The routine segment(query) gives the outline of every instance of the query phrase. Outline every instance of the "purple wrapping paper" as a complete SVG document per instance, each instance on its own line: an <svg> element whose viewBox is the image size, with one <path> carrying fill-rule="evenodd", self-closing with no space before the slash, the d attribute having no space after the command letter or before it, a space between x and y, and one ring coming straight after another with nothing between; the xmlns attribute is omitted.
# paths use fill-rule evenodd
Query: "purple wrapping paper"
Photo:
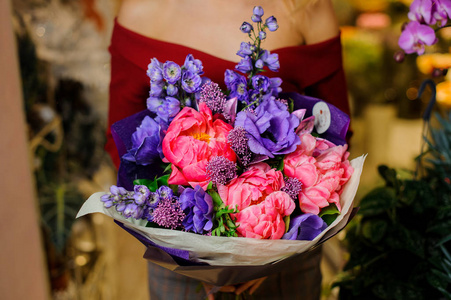
<svg viewBox="0 0 451 300"><path fill-rule="evenodd" d="M183 275L217 286L232 285L267 276L281 271L286 267L298 263L303 260L308 260L312 255L312 251L342 230L342 229L331 235L323 238L312 248L309 251L293 255L280 261L270 264L255 266L213 266L203 263L197 263L189 261L187 251L163 247L157 245L137 232L125 226L120 221L114 220L117 224L131 234L147 247L146 251L143 257L151 262L177 273ZM353 208L347 223L354 217L359 208Z"/></svg>

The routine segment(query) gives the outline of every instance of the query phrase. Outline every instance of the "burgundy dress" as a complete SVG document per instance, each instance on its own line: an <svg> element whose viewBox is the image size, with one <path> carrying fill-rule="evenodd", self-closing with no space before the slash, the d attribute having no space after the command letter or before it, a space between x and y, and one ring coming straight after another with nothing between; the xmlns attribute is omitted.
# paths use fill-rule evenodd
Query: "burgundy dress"
<svg viewBox="0 0 451 300"><path fill-rule="evenodd" d="M204 52L180 45L150 38L139 34L125 28L115 21L111 44L109 49L111 54L111 74L108 128L115 122L145 109L150 87L150 81L146 74L147 68L151 58L157 57L160 62L170 60L182 65L188 53L203 62L204 76L221 85L224 81L224 73L226 69L234 70L236 63L215 57ZM283 80L282 87L284 92L293 91L320 98L334 105L349 114L349 109L346 84L343 69L340 37L338 36L317 44L287 47L271 51L278 54L281 68L279 72L269 72L264 75L275 77L279 77ZM319 269L320 255L320 250L311 251L311 258L303 261L289 270L270 276L257 291L254 295L256 299L319 299L321 276ZM163 299L204 299L206 294L194 292L198 283L191 279L174 273L153 264L149 264L149 277L150 291L152 300ZM108 129L105 149L110 155L114 163L118 168L120 160L110 130Z"/></svg>

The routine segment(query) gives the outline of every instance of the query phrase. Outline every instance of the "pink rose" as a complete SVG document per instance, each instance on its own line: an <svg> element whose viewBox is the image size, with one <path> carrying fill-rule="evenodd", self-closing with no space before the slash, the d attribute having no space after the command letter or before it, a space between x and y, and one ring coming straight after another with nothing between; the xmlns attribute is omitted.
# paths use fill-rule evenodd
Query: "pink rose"
<svg viewBox="0 0 451 300"><path fill-rule="evenodd" d="M281 189L284 185L283 175L281 172L271 168L268 164L262 162L251 166L249 169L238 177L233 179L226 185L218 185L218 192L223 202L231 208L235 208L237 206L240 211L245 208L260 203L270 194Z"/></svg>
<svg viewBox="0 0 451 300"><path fill-rule="evenodd" d="M342 191L342 187L349 179L353 173L353 169L348 160L349 154L347 151L347 145L343 146L337 146L325 140L314 137L307 133L301 136L302 145L298 146L296 151L286 156L284 160L284 174L289 177L294 177L301 181L302 185L302 191L298 194L300 209L305 213L309 213L318 214L322 208L326 207L333 203L341 210L339 196Z"/></svg>
<svg viewBox="0 0 451 300"><path fill-rule="evenodd" d="M168 184L190 185L193 187L199 185L206 189L209 179L206 173L206 166L209 160L215 156L222 156L234 162L236 161L236 156L227 141L227 136L232 126L221 120L217 120L213 121L211 110L207 107L205 103L199 103L199 112L187 106L174 118L169 127L162 143L163 153L165 157L165 161L172 163L172 172L168 180Z"/></svg>
<svg viewBox="0 0 451 300"><path fill-rule="evenodd" d="M239 236L261 239L280 239L285 232L286 226L284 221L284 217L289 215L295 210L295 203L287 193L279 191L277 191L267 196L260 204L248 206L234 216L237 218L236 224L239 225L237 229Z"/></svg>

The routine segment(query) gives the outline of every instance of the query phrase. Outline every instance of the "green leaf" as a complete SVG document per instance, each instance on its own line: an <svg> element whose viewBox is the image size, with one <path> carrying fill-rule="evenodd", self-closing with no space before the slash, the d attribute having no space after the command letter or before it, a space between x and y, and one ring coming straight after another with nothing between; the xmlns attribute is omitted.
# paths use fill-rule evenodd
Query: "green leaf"
<svg viewBox="0 0 451 300"><path fill-rule="evenodd" d="M158 186L156 180L142 179L137 179L133 181L134 186L135 185L143 185L149 188L150 191L155 192L158 188Z"/></svg>
<svg viewBox="0 0 451 300"><path fill-rule="evenodd" d="M387 221L380 219L374 219L376 220L372 220L364 222L362 226L362 233L365 238L369 240L374 244L377 244L385 235L387 231L387 227L388 227Z"/></svg>
<svg viewBox="0 0 451 300"><path fill-rule="evenodd" d="M165 175L163 176L162 176L156 179L157 185L159 187L164 186L168 186L168 181L169 175Z"/></svg>
<svg viewBox="0 0 451 300"><path fill-rule="evenodd" d="M359 213L364 216L372 216L379 215L384 213L395 206L397 202L396 194L394 189L390 187L380 187L371 191L361 200Z"/></svg>
<svg viewBox="0 0 451 300"><path fill-rule="evenodd" d="M318 216L322 218L326 223L328 225L329 225L337 218L340 213L340 212L335 204L334 205L333 203L328 206L322 209L319 214Z"/></svg>
<svg viewBox="0 0 451 300"><path fill-rule="evenodd" d="M171 172L172 164L168 164L164 170L163 173L168 173L170 170Z"/></svg>

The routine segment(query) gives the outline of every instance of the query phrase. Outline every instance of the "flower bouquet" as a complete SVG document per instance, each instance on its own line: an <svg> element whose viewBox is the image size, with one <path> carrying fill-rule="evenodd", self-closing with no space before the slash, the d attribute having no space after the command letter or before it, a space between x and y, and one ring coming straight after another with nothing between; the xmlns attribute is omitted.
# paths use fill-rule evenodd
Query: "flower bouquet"
<svg viewBox="0 0 451 300"><path fill-rule="evenodd" d="M150 79L150 91L146 110L115 123L111 128L121 159L117 185L112 186L109 193L95 193L85 203L77 216L99 212L113 217L118 224L146 245L145 259L181 274L218 286L240 283L279 271L344 228L353 213L353 199L359 183L364 157L349 161L345 137L349 123L349 117L332 105L318 99L294 93L281 93L281 79L261 75L267 69L276 72L279 68L278 56L262 48L261 43L266 37L266 30L273 31L279 27L274 16L262 21L263 9L255 6L252 18L256 27L245 21L240 30L249 35L251 42L243 42L237 54L242 58L234 70L225 70L226 91L222 91L219 85L202 76L202 63L189 54L182 66L170 61L161 64L156 57L150 61L147 73Z"/></svg>

